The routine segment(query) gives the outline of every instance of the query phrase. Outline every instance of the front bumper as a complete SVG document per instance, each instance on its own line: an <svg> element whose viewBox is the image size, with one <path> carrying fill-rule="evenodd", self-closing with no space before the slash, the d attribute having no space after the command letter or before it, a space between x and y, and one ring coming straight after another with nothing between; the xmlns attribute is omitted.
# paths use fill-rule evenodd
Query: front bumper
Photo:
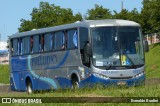
<svg viewBox="0 0 160 106"><path fill-rule="evenodd" d="M109 79L109 78L107 79L98 77L93 74L91 74L91 76L86 79L81 81L80 83L80 87L88 86L92 86L96 84L101 84L105 86L122 86L120 85L124 86L123 85L128 87L133 86L137 86L144 85L145 81L145 76L144 74L138 77L136 77L128 79Z"/></svg>

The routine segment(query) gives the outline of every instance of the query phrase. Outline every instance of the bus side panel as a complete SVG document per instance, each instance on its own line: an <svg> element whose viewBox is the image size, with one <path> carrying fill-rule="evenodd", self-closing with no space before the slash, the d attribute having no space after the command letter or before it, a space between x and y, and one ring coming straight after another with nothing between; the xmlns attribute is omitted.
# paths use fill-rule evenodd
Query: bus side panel
<svg viewBox="0 0 160 106"><path fill-rule="evenodd" d="M37 84L33 84L36 85L34 90L46 90L53 89L53 87L48 83L40 79L44 77L39 77L41 78L37 79Z"/></svg>
<svg viewBox="0 0 160 106"><path fill-rule="evenodd" d="M67 78L61 77L57 77L56 79L61 87L63 89L67 88L71 88L72 86L71 80Z"/></svg>
<svg viewBox="0 0 160 106"><path fill-rule="evenodd" d="M10 80L11 88L12 90L25 91L26 89L25 79L24 78L25 72L27 68L26 69L26 65L27 61L26 63L27 59L26 56L14 56L16 57L11 57L11 80L10 78L11 82Z"/></svg>
<svg viewBox="0 0 160 106"><path fill-rule="evenodd" d="M12 57L11 62L11 70L12 72L17 71L26 71L27 67L27 60L26 56L19 56L15 57Z"/></svg>
<svg viewBox="0 0 160 106"><path fill-rule="evenodd" d="M10 80L11 88L13 90L22 91L26 91L26 79L25 81L26 72L14 72L14 74L13 72ZM31 77L31 79L32 79L32 78Z"/></svg>
<svg viewBox="0 0 160 106"><path fill-rule="evenodd" d="M21 91L26 91L26 81L25 76L26 76L28 72L26 71L22 71L24 72L19 73L20 77L20 79L19 77L21 88L20 86ZM31 77L30 79L32 79Z"/></svg>
<svg viewBox="0 0 160 106"><path fill-rule="evenodd" d="M10 78L11 88L12 90L16 90L20 91L20 86L19 77L19 73L17 72L15 72L11 74L11 80Z"/></svg>

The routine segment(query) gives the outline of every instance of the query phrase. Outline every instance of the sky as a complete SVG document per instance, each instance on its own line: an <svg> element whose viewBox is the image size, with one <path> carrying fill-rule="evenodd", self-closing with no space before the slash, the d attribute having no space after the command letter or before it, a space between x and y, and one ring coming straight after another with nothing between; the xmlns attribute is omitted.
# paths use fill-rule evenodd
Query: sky
<svg viewBox="0 0 160 106"><path fill-rule="evenodd" d="M18 32L18 28L19 28L21 23L20 20L23 19L30 20L31 18L30 13L31 15L32 10L35 6L37 8L39 7L39 3L40 1L49 2L50 4L54 4L63 8L71 8L74 14L78 13L79 11L82 15L86 15L87 10L90 9L94 8L95 3L96 4L101 5L105 8L109 9L112 13L114 9L116 12L120 12L121 10L121 5L122 1L123 1L123 5L124 9L126 9L130 11L134 9L135 7L140 13L142 6L142 0L6 0L1 0L0 5L0 41L6 41L8 37L9 36L13 34Z"/></svg>

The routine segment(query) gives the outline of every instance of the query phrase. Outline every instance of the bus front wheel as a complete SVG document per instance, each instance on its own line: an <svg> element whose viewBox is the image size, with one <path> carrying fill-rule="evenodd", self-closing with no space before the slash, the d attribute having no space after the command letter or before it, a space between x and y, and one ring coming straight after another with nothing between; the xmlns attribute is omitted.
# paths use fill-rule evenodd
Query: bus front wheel
<svg viewBox="0 0 160 106"><path fill-rule="evenodd" d="M79 88L79 84L78 79L76 75L72 75L72 89L78 89Z"/></svg>

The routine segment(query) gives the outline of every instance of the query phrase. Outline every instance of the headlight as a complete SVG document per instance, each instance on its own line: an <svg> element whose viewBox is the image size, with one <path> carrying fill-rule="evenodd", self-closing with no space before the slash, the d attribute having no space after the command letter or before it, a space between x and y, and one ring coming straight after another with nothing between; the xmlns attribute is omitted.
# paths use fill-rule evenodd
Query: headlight
<svg viewBox="0 0 160 106"><path fill-rule="evenodd" d="M92 74L96 77L102 78L100 79L105 79L105 80L109 79L109 77L102 75L101 75L97 73L94 73Z"/></svg>
<svg viewBox="0 0 160 106"><path fill-rule="evenodd" d="M142 72L134 76L132 77L134 78L140 77L145 74L144 73L144 72Z"/></svg>

